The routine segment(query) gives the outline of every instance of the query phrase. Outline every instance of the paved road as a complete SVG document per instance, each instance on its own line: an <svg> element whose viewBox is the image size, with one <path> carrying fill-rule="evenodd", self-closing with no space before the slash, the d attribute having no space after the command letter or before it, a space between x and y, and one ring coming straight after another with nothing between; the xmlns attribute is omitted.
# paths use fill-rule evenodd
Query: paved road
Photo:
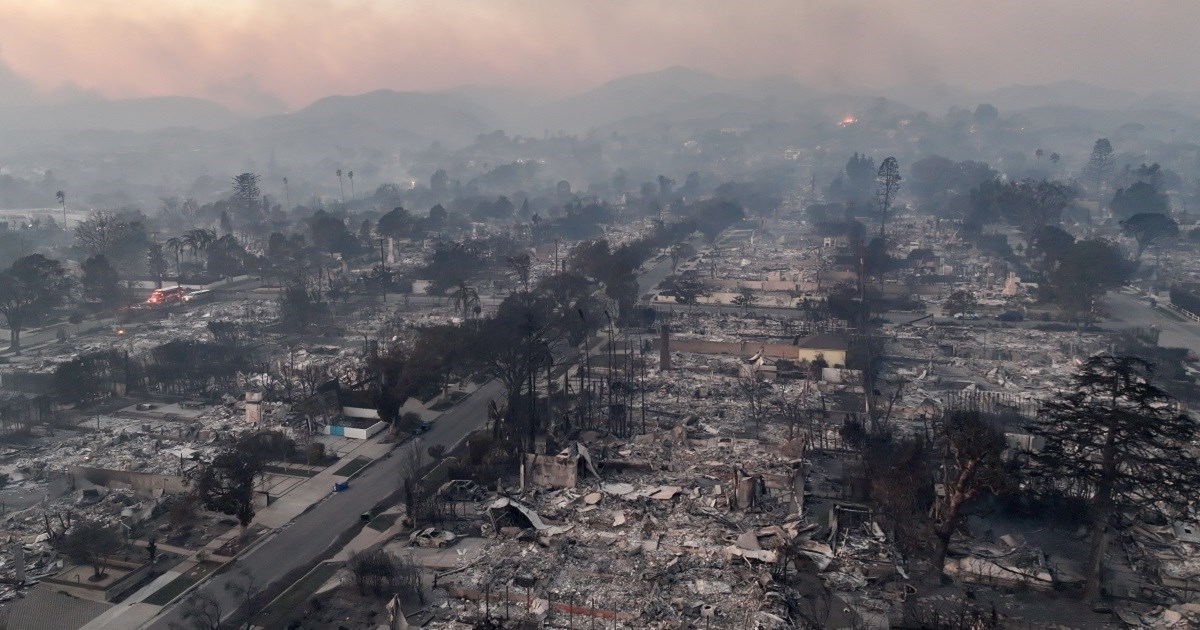
<svg viewBox="0 0 1200 630"><path fill-rule="evenodd" d="M1183 347L1200 354L1200 323L1189 321L1182 321L1155 308L1137 298L1124 293L1109 293L1106 299L1110 317L1107 323L1110 327L1119 328L1156 326L1160 331L1159 345L1166 347Z"/></svg>
<svg viewBox="0 0 1200 630"><path fill-rule="evenodd" d="M413 447L423 452L437 443L449 448L486 422L488 401L502 397L501 385L491 381L439 418L428 432L370 467L352 481L349 491L327 498L237 561L238 566L248 569L256 584L267 585L282 579L287 573L307 564L329 548L334 539L357 523L361 514L398 488L407 474ZM216 577L198 589L216 598L224 611L234 611L238 599L226 591L225 586L237 578L236 572L230 571ZM182 606L175 605L143 627L166 630L172 622L182 623Z"/></svg>

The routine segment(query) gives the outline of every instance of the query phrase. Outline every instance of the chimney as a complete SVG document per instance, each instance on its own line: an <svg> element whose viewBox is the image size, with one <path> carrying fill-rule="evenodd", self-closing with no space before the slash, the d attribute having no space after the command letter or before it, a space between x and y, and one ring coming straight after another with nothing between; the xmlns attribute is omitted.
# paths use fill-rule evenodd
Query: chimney
<svg viewBox="0 0 1200 630"><path fill-rule="evenodd" d="M14 540L11 544L11 551L15 569L14 583L18 586L24 585L26 577L25 574L25 553L23 544Z"/></svg>
<svg viewBox="0 0 1200 630"><path fill-rule="evenodd" d="M669 333L669 325L664 323L661 327L660 346L660 371L667 371L671 370L670 340Z"/></svg>
<svg viewBox="0 0 1200 630"><path fill-rule="evenodd" d="M262 408L263 392L247 392L245 396L245 420L248 424L257 425L262 421Z"/></svg>

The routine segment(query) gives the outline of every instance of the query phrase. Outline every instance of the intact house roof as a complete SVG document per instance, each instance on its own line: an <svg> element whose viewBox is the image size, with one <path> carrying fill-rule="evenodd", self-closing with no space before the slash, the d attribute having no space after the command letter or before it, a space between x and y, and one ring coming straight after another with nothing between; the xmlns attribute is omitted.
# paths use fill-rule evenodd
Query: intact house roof
<svg viewBox="0 0 1200 630"><path fill-rule="evenodd" d="M29 591L24 598L12 602L6 621L8 630L78 630L111 607L109 604L78 598L43 586Z"/></svg>
<svg viewBox="0 0 1200 630"><path fill-rule="evenodd" d="M822 333L808 337L799 339L796 345L801 348L821 350L837 350L844 351L848 349L848 342L844 336L833 333Z"/></svg>

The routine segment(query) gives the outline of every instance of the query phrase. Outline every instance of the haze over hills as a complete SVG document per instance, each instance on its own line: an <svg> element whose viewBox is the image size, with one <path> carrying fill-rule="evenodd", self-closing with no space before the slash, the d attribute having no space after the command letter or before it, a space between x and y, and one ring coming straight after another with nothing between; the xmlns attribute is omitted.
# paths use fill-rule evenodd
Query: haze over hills
<svg viewBox="0 0 1200 630"><path fill-rule="evenodd" d="M726 107L766 109L812 102L819 97L837 96L782 76L751 80L728 79L690 68L677 67L615 79L580 94L554 100L511 88L469 86L433 92L402 92L384 89L356 95L332 95L291 113L255 117L240 114L206 99L190 97L161 97L109 100L91 94L44 96L34 95L20 78L0 66L0 129L35 129L41 132L91 130L146 131L175 127L217 129L237 126L239 132L258 129L265 134L285 133L302 126L347 123L351 122L369 132L401 133L416 138L460 142L494 129L529 135L560 131L577 133L655 114ZM970 108L988 102L1005 111L1054 106L1078 106L1099 110L1130 109L1171 109L1189 113L1200 112L1200 94L1147 94L1101 87L1073 80L1040 85L1014 85L978 93L949 85L900 85L878 91L852 90L846 94L886 98L935 115L952 106Z"/></svg>
<svg viewBox="0 0 1200 630"><path fill-rule="evenodd" d="M222 129L246 118L209 100L191 97L168 96L134 99L109 100L96 97L73 99L62 103L27 105L11 108L1 114L9 125L42 131L101 129L105 130L142 131L175 127L188 127L202 129Z"/></svg>
<svg viewBox="0 0 1200 630"><path fill-rule="evenodd" d="M498 121L494 112L474 100L447 92L426 93L380 90L360 95L325 97L298 111L246 121L239 125L239 131L259 136L266 140L291 144L304 142L306 137L316 140L326 135L333 144L345 144L356 141L368 142L372 139L393 138L400 142L417 141L426 143L434 141L457 144L469 141L477 135L494 129Z"/></svg>
<svg viewBox="0 0 1200 630"><path fill-rule="evenodd" d="M0 69L0 86L10 87L0 102L0 131L7 141L0 147L0 171L29 179L49 170L91 190L129 188L131 184L168 190L188 187L199 175L225 182L231 169L268 171L274 174L330 171L358 161L362 186L428 178L420 166L412 173L413 156L437 146L443 154L472 145L478 137L495 132L534 138L561 133L587 139L628 137L657 143L660 151L720 130L756 128L757 143L820 144L846 115L874 122L943 117L954 108L970 113L980 103L992 103L1010 124L1040 129L1044 138L1054 138L1064 151L1106 135L1169 143L1200 136L1200 96L1183 94L1141 94L1075 82L1011 86L979 93L952 86L899 86L885 90L833 92L813 88L787 77L747 80L729 79L682 66L656 72L630 75L562 99L507 87L472 86L431 92L374 91L362 94L328 96L292 112L261 116L242 114L200 98L176 97L109 100L90 94L37 95L17 76ZM935 143L906 148L914 157L939 150ZM515 159L510 150L479 159L481 164ZM852 148L869 149L847 129Z"/></svg>

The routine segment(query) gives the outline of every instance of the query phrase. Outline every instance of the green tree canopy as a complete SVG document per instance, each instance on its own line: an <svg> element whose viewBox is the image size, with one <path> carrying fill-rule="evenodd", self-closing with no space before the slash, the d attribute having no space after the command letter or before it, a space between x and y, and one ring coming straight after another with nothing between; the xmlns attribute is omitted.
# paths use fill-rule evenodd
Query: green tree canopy
<svg viewBox="0 0 1200 630"><path fill-rule="evenodd" d="M1169 202L1166 195L1158 190L1154 185L1143 181L1138 181L1126 188L1118 189L1112 199L1110 207L1114 215L1121 219L1127 219L1139 214L1161 214L1166 215L1170 213Z"/></svg>
<svg viewBox="0 0 1200 630"><path fill-rule="evenodd" d="M1179 232L1178 224L1168 216L1158 213L1138 213L1121 222L1122 230L1128 235L1134 238L1138 243L1135 259L1139 261L1146 248L1166 238L1172 238L1178 236Z"/></svg>
<svg viewBox="0 0 1200 630"><path fill-rule="evenodd" d="M1049 275L1049 283L1055 299L1066 311L1076 316L1082 316L1089 322L1097 302L1108 290L1118 287L1127 280L1132 271L1132 267L1115 244L1103 239L1091 239L1075 242L1063 257L1058 266Z"/></svg>
<svg viewBox="0 0 1200 630"><path fill-rule="evenodd" d="M397 207L382 216L378 221L376 227L377 233L382 236L394 238L399 238L410 236L413 230L415 221L411 214L402 207Z"/></svg>
<svg viewBox="0 0 1200 630"><path fill-rule="evenodd" d="M85 521L75 525L62 541L63 549L71 560L77 564L91 566L94 571L93 579L99 580L104 577L109 557L119 554L123 547L122 538L114 528L92 521Z"/></svg>
<svg viewBox="0 0 1200 630"><path fill-rule="evenodd" d="M24 326L42 317L65 299L65 295L70 284L59 261L47 258L40 254L33 254L19 259L8 269L0 273L0 313L10 331L12 350L20 352L20 332Z"/></svg>
<svg viewBox="0 0 1200 630"><path fill-rule="evenodd" d="M81 266L82 274L81 284L85 297L108 306L116 304L121 298L119 286L119 275L104 254L96 254L86 259Z"/></svg>
<svg viewBox="0 0 1200 630"><path fill-rule="evenodd" d="M236 517L243 527L248 526L255 514L254 501L255 482L262 472L267 455L258 439L254 435L241 439L233 446L217 454L211 462L201 468L195 486L195 490L202 503L209 509Z"/></svg>
<svg viewBox="0 0 1200 630"><path fill-rule="evenodd" d="M1028 254L1030 258L1037 259L1042 270L1053 269L1070 250L1071 246L1075 244L1075 237L1058 226L1052 225L1047 225L1039 228L1034 232L1029 240Z"/></svg>

